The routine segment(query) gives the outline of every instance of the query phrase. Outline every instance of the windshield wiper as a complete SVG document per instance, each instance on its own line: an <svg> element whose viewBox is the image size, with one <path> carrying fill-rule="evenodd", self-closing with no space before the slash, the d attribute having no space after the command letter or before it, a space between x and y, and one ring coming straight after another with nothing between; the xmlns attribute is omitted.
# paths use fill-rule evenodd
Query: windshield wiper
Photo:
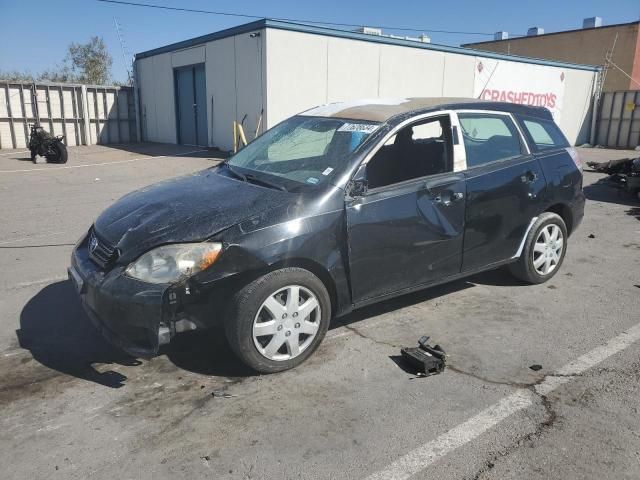
<svg viewBox="0 0 640 480"><path fill-rule="evenodd" d="M251 174L246 174L245 176L246 180L256 184L260 184L265 186L283 191L289 191L285 187L274 182L269 181L262 178L259 178Z"/></svg>
<svg viewBox="0 0 640 480"><path fill-rule="evenodd" d="M243 174L233 168L228 162L224 162L223 165L225 165L229 171L230 172L237 178L245 182L247 181L247 177Z"/></svg>

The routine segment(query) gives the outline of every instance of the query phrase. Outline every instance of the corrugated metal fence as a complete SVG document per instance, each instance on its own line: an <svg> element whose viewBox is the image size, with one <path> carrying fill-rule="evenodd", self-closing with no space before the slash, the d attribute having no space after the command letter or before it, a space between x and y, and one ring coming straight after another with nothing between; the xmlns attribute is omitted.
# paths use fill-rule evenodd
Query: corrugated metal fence
<svg viewBox="0 0 640 480"><path fill-rule="evenodd" d="M23 148L27 147L29 136L29 124L37 122L52 134L65 136L65 143L70 146L95 144L124 143L137 141L134 96L133 88L129 87L82 85L77 84L0 82L0 149Z"/></svg>
<svg viewBox="0 0 640 480"><path fill-rule="evenodd" d="M635 90L603 93L600 103L597 125L596 144L613 148L633 149L640 144L640 90Z"/></svg>

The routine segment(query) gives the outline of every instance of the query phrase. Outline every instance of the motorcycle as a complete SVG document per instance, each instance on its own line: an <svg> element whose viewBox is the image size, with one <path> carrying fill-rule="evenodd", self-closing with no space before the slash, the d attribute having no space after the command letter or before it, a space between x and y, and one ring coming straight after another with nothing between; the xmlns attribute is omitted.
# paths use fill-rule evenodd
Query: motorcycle
<svg viewBox="0 0 640 480"><path fill-rule="evenodd" d="M67 163L68 157L67 148L63 142L64 136L62 135L56 136L52 135L37 123L29 125L31 130L29 143L28 147L31 154L31 160L36 164L36 156L39 155L46 158L47 163Z"/></svg>

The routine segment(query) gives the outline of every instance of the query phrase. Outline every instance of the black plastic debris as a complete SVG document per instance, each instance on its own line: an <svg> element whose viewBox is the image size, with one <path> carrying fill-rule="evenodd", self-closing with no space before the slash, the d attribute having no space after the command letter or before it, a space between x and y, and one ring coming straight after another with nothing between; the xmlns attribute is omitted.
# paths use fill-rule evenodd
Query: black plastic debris
<svg viewBox="0 0 640 480"><path fill-rule="evenodd" d="M232 395L228 393L221 391L215 391L211 393L212 396L216 398L231 398L236 397L236 395Z"/></svg>
<svg viewBox="0 0 640 480"><path fill-rule="evenodd" d="M629 158L600 163L598 162L587 162L587 165L596 172L608 174L609 175L602 183L635 195L640 199L640 157L635 158Z"/></svg>
<svg viewBox="0 0 640 480"><path fill-rule="evenodd" d="M588 238L592 239L596 237L595 236L594 234L590 234L589 233Z"/></svg>
<svg viewBox="0 0 640 480"><path fill-rule="evenodd" d="M543 368L542 366L538 364L533 364L535 365L531 365L529 368L534 371L538 371L542 369Z"/></svg>
<svg viewBox="0 0 640 480"><path fill-rule="evenodd" d="M432 346L428 345L429 336L422 336L419 340L419 347L405 347L401 348L401 355L404 362L412 367L416 375L421 376L429 376L441 373L445 369L446 363L446 354L442 348L438 345Z"/></svg>

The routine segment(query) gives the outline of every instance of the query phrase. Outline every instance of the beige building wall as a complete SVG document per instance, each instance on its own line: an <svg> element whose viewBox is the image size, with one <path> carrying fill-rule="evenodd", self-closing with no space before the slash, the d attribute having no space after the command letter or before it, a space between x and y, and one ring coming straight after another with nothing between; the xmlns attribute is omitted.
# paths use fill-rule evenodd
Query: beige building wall
<svg viewBox="0 0 640 480"><path fill-rule="evenodd" d="M615 46L612 61L631 76L634 71L637 79L640 72L640 21L627 24L569 31L497 41L482 42L463 45L469 48L485 51L590 65L604 65L607 51L611 50L615 41ZM640 89L639 85L634 83L615 68L611 68L607 73L603 91L610 91L636 89Z"/></svg>
<svg viewBox="0 0 640 480"><path fill-rule="evenodd" d="M174 68L205 63L206 89L207 128L208 145L230 150L233 145L233 120L241 121L246 114L244 127L249 141L254 137L261 112L266 116L266 105L263 100L266 82L263 65L265 64L264 31L255 31L260 35L241 34L192 47L142 58L136 61L140 98L140 114L144 141L177 143ZM264 130L264 117L260 131Z"/></svg>
<svg viewBox="0 0 640 480"><path fill-rule="evenodd" d="M216 40L204 44L138 59L136 65L140 94L140 114L143 138L148 141L177 143L174 68L204 62L206 78L207 137L209 145L229 151L233 145L233 120L240 121L246 116L244 126L248 141L253 138L261 116L260 133L290 116L315 106L331 102L368 98L426 96L473 97L476 74L476 61L480 56L407 47L293 31L268 28ZM591 71L532 64L525 64L530 69L555 69L566 72L565 98L560 126L572 143L588 142L591 102L595 73ZM510 65L512 60L500 59Z"/></svg>
<svg viewBox="0 0 640 480"><path fill-rule="evenodd" d="M367 98L424 96L429 97L473 97L476 71L476 56L405 47L291 31L267 29L266 96L269 113L266 124L269 128L287 118L315 106L338 101ZM526 64L527 69L550 69L565 74L565 92L560 126L570 142L580 144L588 141L591 113L591 102L596 74L592 71L531 64ZM507 60L499 60L508 64L514 62Z"/></svg>

